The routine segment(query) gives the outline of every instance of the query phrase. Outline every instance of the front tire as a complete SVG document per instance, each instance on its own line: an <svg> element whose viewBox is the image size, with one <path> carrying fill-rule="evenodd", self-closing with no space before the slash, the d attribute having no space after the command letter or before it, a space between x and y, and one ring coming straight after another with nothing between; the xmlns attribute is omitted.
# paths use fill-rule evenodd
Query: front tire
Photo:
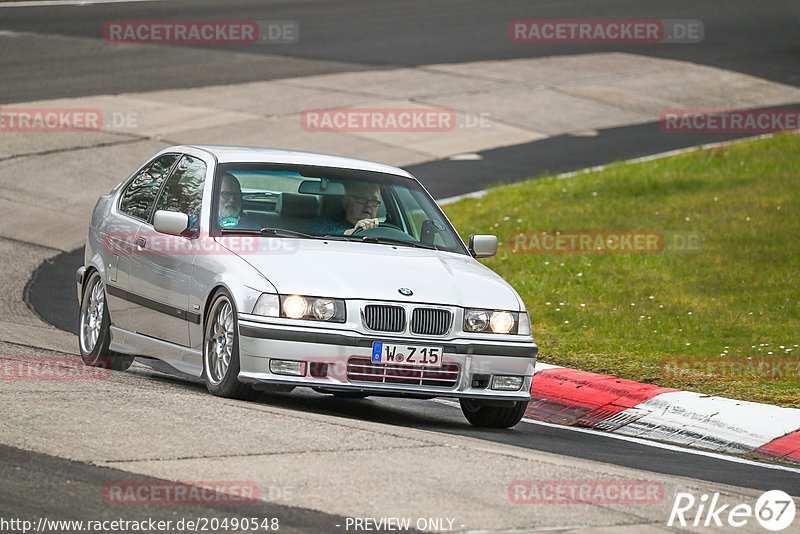
<svg viewBox="0 0 800 534"><path fill-rule="evenodd" d="M247 399L252 396L253 390L249 385L238 381L238 375L240 370L237 314L233 299L225 289L219 289L214 295L209 311L204 331L203 354L203 364L205 381L208 391L214 395L222 397L238 399Z"/></svg>
<svg viewBox="0 0 800 534"><path fill-rule="evenodd" d="M120 354L109 350L111 337L110 332L110 316L107 308L104 287L100 274L94 271L85 285L81 300L79 331L79 347L82 360L88 366L107 368L118 371L124 371L128 369L134 360L133 356Z"/></svg>
<svg viewBox="0 0 800 534"><path fill-rule="evenodd" d="M507 407L491 405L478 400L470 399L460 399L460 403L462 411L465 417L473 426L487 428L510 428L516 425L523 418L528 403L525 401L517 401L511 406Z"/></svg>

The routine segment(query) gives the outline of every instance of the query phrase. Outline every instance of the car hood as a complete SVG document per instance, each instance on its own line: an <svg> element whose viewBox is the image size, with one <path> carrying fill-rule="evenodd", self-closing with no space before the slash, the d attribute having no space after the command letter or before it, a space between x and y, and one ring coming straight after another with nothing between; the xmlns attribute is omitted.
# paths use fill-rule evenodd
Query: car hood
<svg viewBox="0 0 800 534"><path fill-rule="evenodd" d="M268 279L281 294L297 294L338 298L416 302L497 309L519 310L521 302L513 288L498 275L467 255L410 247L355 242L296 239L262 238L265 242L258 253L235 252ZM405 296L399 292L400 287L413 290L413 295ZM226 237L218 238L223 244Z"/></svg>

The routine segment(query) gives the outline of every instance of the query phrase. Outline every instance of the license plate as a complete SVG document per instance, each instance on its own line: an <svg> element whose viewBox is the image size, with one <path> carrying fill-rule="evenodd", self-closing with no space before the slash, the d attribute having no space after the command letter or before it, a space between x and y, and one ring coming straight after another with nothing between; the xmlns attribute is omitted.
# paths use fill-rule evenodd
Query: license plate
<svg viewBox="0 0 800 534"><path fill-rule="evenodd" d="M438 346L425 346L393 344L378 342L373 342L372 363L411 365L430 367L441 367L442 363L442 347Z"/></svg>

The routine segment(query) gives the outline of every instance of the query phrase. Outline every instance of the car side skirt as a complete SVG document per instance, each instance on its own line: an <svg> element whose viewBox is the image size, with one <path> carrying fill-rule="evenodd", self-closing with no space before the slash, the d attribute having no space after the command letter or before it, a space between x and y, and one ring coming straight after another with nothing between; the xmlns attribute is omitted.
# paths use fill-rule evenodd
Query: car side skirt
<svg viewBox="0 0 800 534"><path fill-rule="evenodd" d="M111 326L111 337L110 350L121 353L152 358L162 360L183 373L196 377L200 377L203 371L202 360L202 352L186 347Z"/></svg>

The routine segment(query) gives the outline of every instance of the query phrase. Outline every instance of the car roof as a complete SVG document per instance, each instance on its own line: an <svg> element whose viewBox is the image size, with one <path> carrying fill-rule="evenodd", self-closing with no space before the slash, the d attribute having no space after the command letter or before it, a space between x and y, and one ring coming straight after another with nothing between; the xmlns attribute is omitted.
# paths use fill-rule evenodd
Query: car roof
<svg viewBox="0 0 800 534"><path fill-rule="evenodd" d="M309 165L386 173L405 177L414 180L414 176L402 169L380 163L349 157L296 150L278 149L258 147L218 145L187 145L171 147L162 152L179 151L185 148L192 148L202 150L214 155L219 163L271 163Z"/></svg>

